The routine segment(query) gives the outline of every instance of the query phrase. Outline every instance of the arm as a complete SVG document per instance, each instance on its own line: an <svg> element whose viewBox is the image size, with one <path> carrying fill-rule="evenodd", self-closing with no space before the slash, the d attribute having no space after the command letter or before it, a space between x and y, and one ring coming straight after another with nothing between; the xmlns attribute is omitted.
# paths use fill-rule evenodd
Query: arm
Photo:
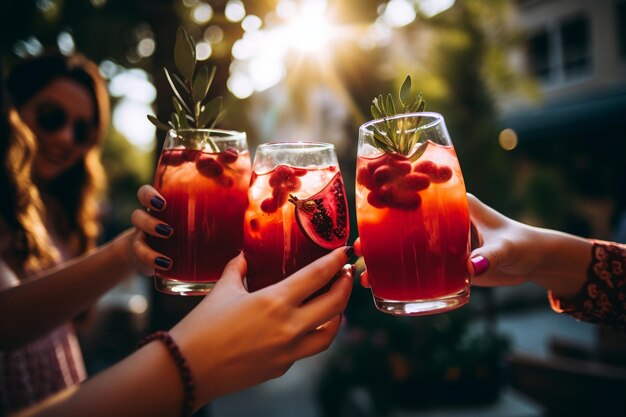
<svg viewBox="0 0 626 417"><path fill-rule="evenodd" d="M485 205L473 196L468 194L472 221L477 231L479 245L471 254L468 267L475 284L489 286L512 285L527 281L531 281L547 289L552 308L557 312L565 312L580 320L605 324L622 331L626 331L626 245L591 240L552 230L533 227L511 220Z"/></svg>
<svg viewBox="0 0 626 417"><path fill-rule="evenodd" d="M64 263L24 281L18 281L13 272L5 263L0 261L0 274L5 285L0 295L0 317L7 318L0 321L0 350L12 350L36 339L62 323L71 319L94 302L105 292L116 284L130 275L135 269L131 260L130 251L131 243L137 232L129 231L118 237L110 243L80 257Z"/></svg>
<svg viewBox="0 0 626 417"><path fill-rule="evenodd" d="M585 280L591 252L591 242L585 239L552 230L536 228L511 220L482 203L472 195L468 194L468 199L472 223L472 246L475 247L468 261L468 272L472 277L472 284L480 286L505 286L518 285L527 281L535 282L559 296L574 297L579 293ZM369 287L368 274L365 270L360 277L361 285ZM362 256L361 241L358 238L354 245L356 255Z"/></svg>
<svg viewBox="0 0 626 417"><path fill-rule="evenodd" d="M517 285L527 281L533 282L561 297L572 298L579 294L587 277L587 270L591 261L591 241L572 235L552 230L534 227L510 219L482 203L472 195L468 193L471 221L477 232L478 247L471 252L468 269L473 276L473 283L480 286L492 286Z"/></svg>
<svg viewBox="0 0 626 417"><path fill-rule="evenodd" d="M153 263L159 254L148 246L144 238L144 232L160 238L166 237L156 232L156 226L159 222L143 210L136 210L132 220L137 230L129 230L121 234L109 243L81 256L42 272L29 279L20 281L9 267L0 258L0 317L6 318L0 321L0 350L7 351L16 349L40 337L61 324L72 319L115 285L127 278L135 271L140 270L146 274L150 274L154 268L165 269ZM155 209L148 198L154 196L146 194L140 189L139 200L148 207Z"/></svg>
<svg viewBox="0 0 626 417"><path fill-rule="evenodd" d="M343 247L319 259L281 282L253 293L248 293L242 285L247 266L242 254L228 264L221 278L211 292L195 309L170 331L188 362L197 385L195 409L220 396L236 391L284 374L296 360L319 353L328 347L339 330L341 312L345 309L351 290L352 275L351 268L341 267L348 260ZM180 375L166 348L159 341L150 343L113 367L101 373L51 404L29 410L23 416L129 416L147 415L155 417L179 415L184 400ZM337 271L341 272L329 291L304 304L304 300L331 280Z"/></svg>
<svg viewBox="0 0 626 417"><path fill-rule="evenodd" d="M549 294L552 308L558 312L565 312L582 321L606 324L621 332L626 334L626 245L611 242L593 241L592 254L592 260L588 270L588 277L579 296L573 299L561 297L554 293Z"/></svg>

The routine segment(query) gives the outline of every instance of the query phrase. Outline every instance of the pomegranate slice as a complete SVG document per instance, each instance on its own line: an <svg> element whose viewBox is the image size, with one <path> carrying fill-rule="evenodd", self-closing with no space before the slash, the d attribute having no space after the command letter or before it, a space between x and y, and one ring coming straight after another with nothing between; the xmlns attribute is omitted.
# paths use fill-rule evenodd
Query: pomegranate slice
<svg viewBox="0 0 626 417"><path fill-rule="evenodd" d="M331 250L346 244L349 236L349 226L347 206L347 201L341 176L338 172L323 189L314 195L305 199L299 199L291 193L288 201L295 205L295 215L297 223L301 231L316 244L320 247Z"/></svg>

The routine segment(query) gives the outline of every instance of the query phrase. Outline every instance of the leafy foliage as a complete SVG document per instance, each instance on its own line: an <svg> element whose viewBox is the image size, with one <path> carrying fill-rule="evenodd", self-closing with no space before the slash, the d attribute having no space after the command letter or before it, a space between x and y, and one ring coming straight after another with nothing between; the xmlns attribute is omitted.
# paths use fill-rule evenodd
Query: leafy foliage
<svg viewBox="0 0 626 417"><path fill-rule="evenodd" d="M216 67L212 68L210 72L205 65L197 69L196 48L193 40L182 27L179 27L176 36L174 59L177 73L171 72L164 68L165 75L174 95L172 96L174 111L167 122L162 122L152 115L148 115L148 119L158 128L164 130L174 129L178 130L185 129L192 129L213 128L222 118L224 114L222 110L222 97L219 96L209 100L207 96L216 72ZM211 143L212 147L217 151L216 147Z"/></svg>
<svg viewBox="0 0 626 417"><path fill-rule="evenodd" d="M407 75L399 91L399 103L402 109L401 112L397 112L393 97L389 92L385 98L381 95L373 99L371 107L371 114L376 119L382 119L381 123L373 125L374 130L373 135L379 148L387 152L396 152L408 156L412 151L411 160L416 160L423 154L427 146L425 143L414 149L419 141L419 137L421 132L418 128L422 117L412 118L392 118L394 115L421 112L425 109L425 102L422 97L422 92L418 93L415 97L411 98L411 77Z"/></svg>

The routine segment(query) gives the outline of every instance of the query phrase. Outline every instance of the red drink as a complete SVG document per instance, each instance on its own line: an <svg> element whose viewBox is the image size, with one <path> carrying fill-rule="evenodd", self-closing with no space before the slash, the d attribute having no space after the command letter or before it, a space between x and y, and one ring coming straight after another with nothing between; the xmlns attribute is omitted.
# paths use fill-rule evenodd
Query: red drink
<svg viewBox="0 0 626 417"><path fill-rule="evenodd" d="M249 204L245 213L244 230L244 251L248 263L247 284L251 292L275 283L297 271L335 248L345 244L349 234L349 227L345 191L339 170L337 165L301 168L287 165L278 165L268 172L254 172L249 191Z"/></svg>
<svg viewBox="0 0 626 417"><path fill-rule="evenodd" d="M357 160L357 181L356 194L358 227L372 291L377 308L389 313L403 315L416 315L447 311L465 304L469 298L469 280L466 265L469 254L469 214L465 186L456 154L451 145L441 145L428 141L425 152L416 160L394 153L360 155Z"/></svg>
<svg viewBox="0 0 626 417"><path fill-rule="evenodd" d="M161 212L152 213L175 229L170 239L150 239L154 249L172 258L173 264L169 271L155 271L157 288L165 292L188 295L205 294L220 277L226 264L243 249L243 216L247 203L247 193L251 170L250 156L246 149L240 152L231 147L221 152L210 152L203 150L174 148L162 151L155 178L154 185L167 201L167 207Z"/></svg>

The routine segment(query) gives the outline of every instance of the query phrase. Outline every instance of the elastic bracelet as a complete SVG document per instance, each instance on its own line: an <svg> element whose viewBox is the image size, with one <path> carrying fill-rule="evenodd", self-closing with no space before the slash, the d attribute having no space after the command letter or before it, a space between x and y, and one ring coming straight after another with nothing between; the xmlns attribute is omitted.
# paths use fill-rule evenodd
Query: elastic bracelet
<svg viewBox="0 0 626 417"><path fill-rule="evenodd" d="M158 331L149 335L142 340L138 345L141 347L154 340L162 341L168 350L175 362L180 374L183 386L184 394L181 417L190 417L193 411L193 407L195 400L195 395L196 385L190 368L187 361L181 352L177 344L168 332L164 331Z"/></svg>

